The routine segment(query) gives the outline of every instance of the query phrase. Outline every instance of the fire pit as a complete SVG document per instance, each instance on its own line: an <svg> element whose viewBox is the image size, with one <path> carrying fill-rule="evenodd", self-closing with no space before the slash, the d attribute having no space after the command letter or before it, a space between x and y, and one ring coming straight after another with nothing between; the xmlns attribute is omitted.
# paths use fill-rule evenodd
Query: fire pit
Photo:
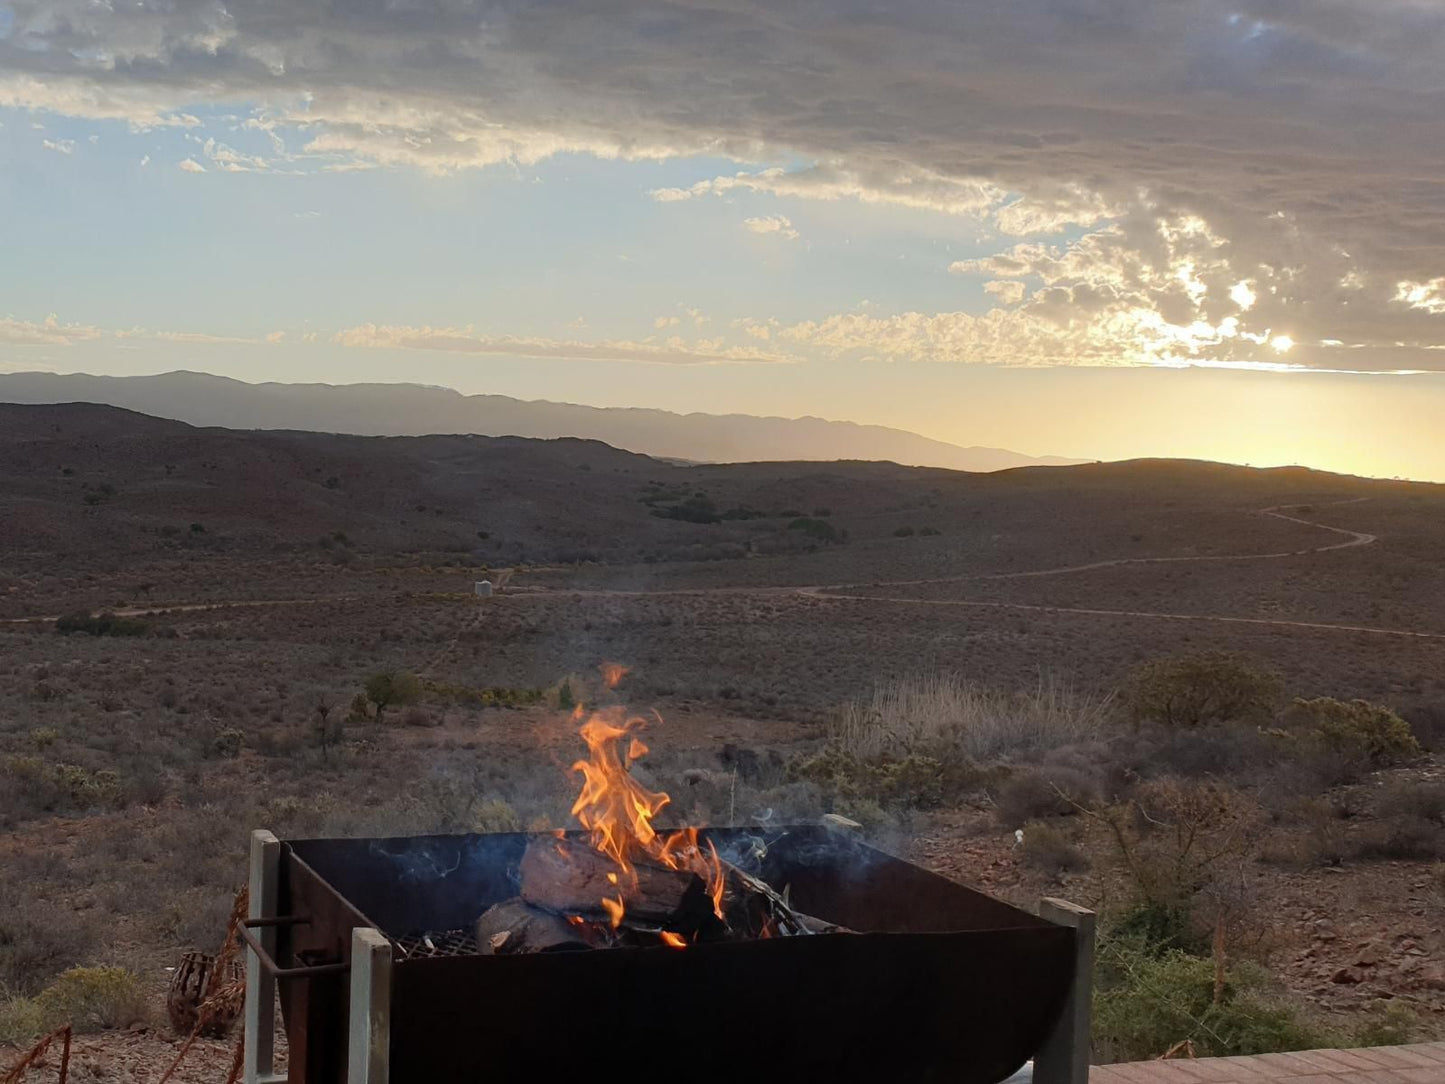
<svg viewBox="0 0 1445 1084"><path fill-rule="evenodd" d="M253 835L247 1002L247 1080L361 1084L579 1080L594 1082L674 1075L687 1080L948 1082L987 1084L1004 1079L1034 1055L1036 1081L1079 1082L1086 1071L1087 995L1093 916L1052 900L1037 917L871 848L850 834L822 827L701 829L696 842L765 882L798 911L851 932L742 941L483 956L474 928L482 911L517 896L528 846L559 836L511 834L280 841L265 831ZM289 1075L271 1076L272 1006L278 984L289 1047Z"/></svg>
<svg viewBox="0 0 1445 1084"><path fill-rule="evenodd" d="M644 786L631 769L649 750L639 735L649 722L615 705L573 715L589 757L573 764L583 783L571 811L586 832L281 841L265 832L253 836L247 1003L248 1084L270 1080L275 984L279 981L292 1084L585 1080L595 1084L674 1074L689 1081L854 1081L994 1084L1038 1052L1036 1084L1085 1084L1092 915L1054 900L1038 918L887 855L832 827L661 829L652 823L671 798ZM613 690L627 668L604 663L605 685Z"/></svg>

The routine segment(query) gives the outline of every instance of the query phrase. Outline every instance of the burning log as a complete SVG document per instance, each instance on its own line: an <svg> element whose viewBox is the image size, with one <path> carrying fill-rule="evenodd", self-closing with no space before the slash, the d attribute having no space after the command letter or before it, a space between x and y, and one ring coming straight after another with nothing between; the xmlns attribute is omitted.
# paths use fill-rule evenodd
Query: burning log
<svg viewBox="0 0 1445 1084"><path fill-rule="evenodd" d="M562 914L605 916L619 925L623 914L631 925L663 927L687 935L694 935L714 919L712 903L702 879L692 872L638 863L623 872L612 859L589 845L565 838L547 837L530 842L520 866L521 899L536 907Z"/></svg>
<svg viewBox="0 0 1445 1084"><path fill-rule="evenodd" d="M579 920L575 922L532 906L518 896L494 905L477 919L475 930L480 955L508 955L589 949L601 939L602 933L594 924Z"/></svg>

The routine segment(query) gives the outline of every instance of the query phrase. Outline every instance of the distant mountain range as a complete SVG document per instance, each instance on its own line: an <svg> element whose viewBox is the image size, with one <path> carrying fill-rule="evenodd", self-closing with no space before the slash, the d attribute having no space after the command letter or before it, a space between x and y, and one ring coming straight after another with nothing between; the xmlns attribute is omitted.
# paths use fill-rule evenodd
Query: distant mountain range
<svg viewBox="0 0 1445 1084"><path fill-rule="evenodd" d="M977 472L1038 465L1067 465L1082 461L1055 457L1031 457L1003 449L961 446L893 428L807 417L795 419L741 415L682 414L643 408L602 408L545 401L526 401L499 395L464 395L454 390L410 384L253 384L208 374L180 371L154 376L113 377L32 372L0 374L0 402L31 404L78 402L107 404L196 425L236 429L297 430L364 435L469 434L547 438L575 437L599 440L615 447L656 457L701 462L876 460Z"/></svg>

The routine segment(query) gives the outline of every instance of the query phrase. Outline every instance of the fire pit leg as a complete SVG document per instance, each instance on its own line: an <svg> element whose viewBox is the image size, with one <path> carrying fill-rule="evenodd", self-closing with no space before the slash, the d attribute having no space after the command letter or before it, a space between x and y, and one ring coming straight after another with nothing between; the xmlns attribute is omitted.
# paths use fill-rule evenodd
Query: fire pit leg
<svg viewBox="0 0 1445 1084"><path fill-rule="evenodd" d="M379 931L370 927L355 927L352 932L352 944L350 980L348 1084L389 1084L390 1004L392 968L391 942Z"/></svg>
<svg viewBox="0 0 1445 1084"><path fill-rule="evenodd" d="M1039 916L1053 923L1073 928L1075 932L1075 966L1073 984L1053 1030L1034 1057L1032 1084L1088 1084L1089 1072L1094 945L1096 917L1094 912L1057 898L1045 898L1040 903Z"/></svg>
<svg viewBox="0 0 1445 1084"><path fill-rule="evenodd" d="M287 1078L274 1074L275 979L263 966L256 953L248 950L246 954L246 973L244 1027L244 1084L280 1084ZM254 830L251 836L248 919L272 918L276 917L280 850L280 842L274 834L265 830ZM267 953L275 954L276 929L263 927L256 932Z"/></svg>

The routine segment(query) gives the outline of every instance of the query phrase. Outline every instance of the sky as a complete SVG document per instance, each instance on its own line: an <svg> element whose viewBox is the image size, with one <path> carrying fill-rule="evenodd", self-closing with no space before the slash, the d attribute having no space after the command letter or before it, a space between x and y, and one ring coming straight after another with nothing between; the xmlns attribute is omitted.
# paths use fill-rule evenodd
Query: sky
<svg viewBox="0 0 1445 1084"><path fill-rule="evenodd" d="M0 369L127 375L193 368L255 381L406 381L558 401L845 419L894 425L948 441L1087 458L1175 455L1445 480L1445 8L1435 0L1062 0L848 2L478 2L463 0L0 0Z"/></svg>

